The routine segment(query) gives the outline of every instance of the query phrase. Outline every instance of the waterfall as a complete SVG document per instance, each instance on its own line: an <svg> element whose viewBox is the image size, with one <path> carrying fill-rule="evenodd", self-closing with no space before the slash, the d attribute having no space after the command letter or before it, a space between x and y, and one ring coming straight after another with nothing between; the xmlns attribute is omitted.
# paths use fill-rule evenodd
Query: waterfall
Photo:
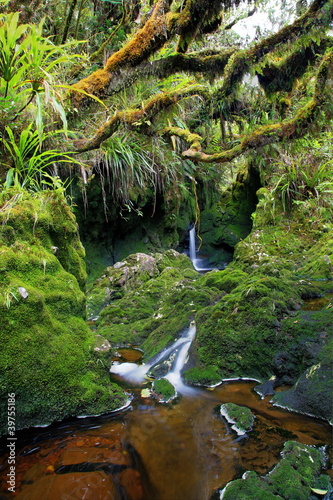
<svg viewBox="0 0 333 500"><path fill-rule="evenodd" d="M167 378L180 393L195 391L197 390L183 384L180 373L186 361L187 356L191 343L195 336L196 328L193 321L190 326L186 331L185 334L178 339L169 347L160 352L145 364L139 365L135 363L124 362L124 363L114 362L110 368L110 372L121 376L125 379L133 383L141 384L149 376L149 372L162 372L162 375L154 378Z"/></svg>
<svg viewBox="0 0 333 500"><path fill-rule="evenodd" d="M225 268L227 264L231 259L227 258L225 263L224 263L218 267L216 266L209 266L209 259L204 257L198 257L196 249L196 231L194 225L189 232L189 256L192 262L194 269L199 272L207 272L212 270L217 269L221 270ZM225 254L227 253L225 250Z"/></svg>
<svg viewBox="0 0 333 500"><path fill-rule="evenodd" d="M195 389L185 385L182 380L181 375L181 371L187 359L188 352L191 344L195 336L196 330L195 324L193 322L188 330L183 344L180 348L170 372L164 377L171 382L177 391L181 393L188 393L195 392Z"/></svg>
<svg viewBox="0 0 333 500"><path fill-rule="evenodd" d="M191 230L189 232L189 255L193 265L194 269L199 272L209 271L213 269L212 267L202 267L202 263L203 264L205 259L201 259L197 257L196 248L196 233L195 226L193 226Z"/></svg>
<svg viewBox="0 0 333 500"><path fill-rule="evenodd" d="M193 227L189 232L189 255L191 260L193 264L196 262L196 235L195 226L193 226Z"/></svg>

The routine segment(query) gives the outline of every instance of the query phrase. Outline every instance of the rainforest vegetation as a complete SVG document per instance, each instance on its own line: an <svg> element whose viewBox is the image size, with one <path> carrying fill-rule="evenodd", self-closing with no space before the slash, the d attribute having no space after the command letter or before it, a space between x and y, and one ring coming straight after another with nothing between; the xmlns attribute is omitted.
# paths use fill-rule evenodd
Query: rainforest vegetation
<svg viewBox="0 0 333 500"><path fill-rule="evenodd" d="M331 364L333 311L331 295L333 288L333 110L332 93L333 75L332 0L282 3L277 12L269 2L240 2L236 0L75 0L42 2L38 0L0 0L0 340L1 405L13 391L19 402L18 428L44 424L70 416L102 413L123 406L128 396L108 377L112 349L132 344L140 345L147 359L169 344L192 319L197 323L197 333L184 376L190 385L211 385L229 377L251 377L260 381L258 392L272 394L277 404L332 421L332 375ZM199 245L214 270L203 275L196 271L186 254L189 229L194 223ZM235 28L261 12L257 27L242 33ZM304 308L304 300L322 298L315 310ZM289 385L289 390L275 393L276 386Z"/></svg>

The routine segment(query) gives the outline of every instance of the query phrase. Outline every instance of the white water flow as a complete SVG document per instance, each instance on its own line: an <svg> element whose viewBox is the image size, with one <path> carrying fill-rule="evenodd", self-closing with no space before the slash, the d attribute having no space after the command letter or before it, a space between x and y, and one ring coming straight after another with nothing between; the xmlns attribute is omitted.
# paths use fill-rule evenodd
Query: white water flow
<svg viewBox="0 0 333 500"><path fill-rule="evenodd" d="M195 226L193 226L193 227L189 232L189 255L193 265L196 271L201 272L206 271L210 271L214 268L210 267L201 267L200 263L204 262L205 259L201 259L197 257L196 246L196 233Z"/></svg>
<svg viewBox="0 0 333 500"><path fill-rule="evenodd" d="M190 328L188 330L183 344L180 348L173 365L171 369L165 378L169 380L178 392L182 394L188 394L196 392L197 390L184 384L181 377L181 371L187 359L188 352L191 344L194 338L196 333L196 329L195 324L191 324Z"/></svg>
<svg viewBox="0 0 333 500"><path fill-rule="evenodd" d="M193 226L193 227L189 232L189 255L192 262L194 266L197 259L196 252L196 235L195 226Z"/></svg>
<svg viewBox="0 0 333 500"><path fill-rule="evenodd" d="M195 337L196 329L195 325L191 323L191 326L186 330L185 334L176 341L169 347L163 350L151 359L148 363L140 365L133 363L126 362L124 363L114 362L110 368L110 372L118 375L129 381L129 382L142 384L147 376L148 372L162 363L165 363L165 366L171 366L170 370L165 376L174 386L176 390L181 393L188 393L195 392L196 389L186 386L182 381L180 373L186 361L188 352L192 341Z"/></svg>

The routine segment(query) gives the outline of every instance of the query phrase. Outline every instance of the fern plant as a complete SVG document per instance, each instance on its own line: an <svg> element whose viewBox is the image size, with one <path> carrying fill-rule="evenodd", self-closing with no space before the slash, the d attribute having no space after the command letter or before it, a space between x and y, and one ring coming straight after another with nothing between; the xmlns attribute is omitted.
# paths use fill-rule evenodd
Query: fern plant
<svg viewBox="0 0 333 500"><path fill-rule="evenodd" d="M283 170L283 172L276 182L272 194L277 193L280 197L285 211L290 211L293 205L301 203L309 199L316 199L318 206L322 204L321 195L324 193L330 195L333 191L333 159L327 160L327 156L322 149L322 144L317 144L317 152L314 143L308 143L307 138L294 145L293 150L286 153L280 153L281 160L274 165Z"/></svg>

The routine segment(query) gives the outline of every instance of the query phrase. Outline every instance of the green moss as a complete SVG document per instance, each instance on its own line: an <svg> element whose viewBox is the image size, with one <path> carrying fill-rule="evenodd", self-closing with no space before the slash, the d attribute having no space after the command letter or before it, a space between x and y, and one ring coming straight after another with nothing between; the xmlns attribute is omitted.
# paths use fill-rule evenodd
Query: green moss
<svg viewBox="0 0 333 500"><path fill-rule="evenodd" d="M254 420L254 416L249 408L232 403L226 403L222 404L220 409L222 414L226 416L228 422L234 423L236 427L240 433L244 433L252 428Z"/></svg>
<svg viewBox="0 0 333 500"><path fill-rule="evenodd" d="M171 383L166 379L162 378L163 379L155 380L153 384L153 389L157 394L157 396L160 401L167 402L174 398L176 396L176 392L175 389Z"/></svg>
<svg viewBox="0 0 333 500"><path fill-rule="evenodd" d="M70 415L105 412L116 408L125 399L122 390L110 384L107 368L103 368L93 350L95 336L85 323L86 309L85 296L80 287L84 287L84 265L82 248L78 238L75 220L64 200L53 192L44 192L34 195L23 193L19 200L11 198L11 203L0 211L0 218L4 224L0 226L1 241L8 244L0 246L0 313L1 321L0 340L2 347L0 355L1 380L0 381L2 406L6 400L6 394L15 392L19 411L17 415L17 428L46 424ZM61 247L53 248L55 242L61 240L60 235L64 235ZM11 231L5 229L10 222ZM63 265L64 258L67 265Z"/></svg>
<svg viewBox="0 0 333 500"><path fill-rule="evenodd" d="M237 269L228 268L223 271L214 271L206 273L200 280L202 285L218 289L223 291L229 293L241 283L245 279L249 276L246 273Z"/></svg>
<svg viewBox="0 0 333 500"><path fill-rule="evenodd" d="M184 379L189 383L196 385L213 386L221 381L221 374L219 370L216 366L208 366L204 368L194 367L187 370L183 373Z"/></svg>
<svg viewBox="0 0 333 500"><path fill-rule="evenodd" d="M305 255L305 262L300 271L300 273L312 279L323 280L333 280L333 242L332 231L323 234L315 244L309 249Z"/></svg>
<svg viewBox="0 0 333 500"><path fill-rule="evenodd" d="M269 490L269 486L254 472L247 472L244 479L239 479L228 483L226 487L223 491L221 498L224 500L254 500L252 499L261 500L281 500L281 496L276 495Z"/></svg>
<svg viewBox="0 0 333 500"><path fill-rule="evenodd" d="M310 446L290 441L285 443L281 460L270 473L265 476L259 476L253 472L247 472L243 478L228 483L221 498L224 500L262 499L266 500L280 499L307 500L311 498L312 488L318 488L322 483L322 477L319 472L324 463L324 457L322 452Z"/></svg>
<svg viewBox="0 0 333 500"><path fill-rule="evenodd" d="M130 255L121 265L117 264L113 269L109 268L104 272L102 280L96 280L96 289L104 301L104 294L103 289L107 288L109 296L113 297L113 302L103 308L96 323L98 333L105 337L114 345L129 343L140 343L145 352L145 357L149 358L173 341L175 336L188 325L189 318L199 309L211 302L220 292L216 290L210 290L199 282L199 274L191 268L191 263L188 257L173 250L169 250L162 254L158 253L151 256L140 254ZM120 290L121 294L116 298L113 293ZM94 298L94 287L90 296ZM182 303L182 307L177 306Z"/></svg>

